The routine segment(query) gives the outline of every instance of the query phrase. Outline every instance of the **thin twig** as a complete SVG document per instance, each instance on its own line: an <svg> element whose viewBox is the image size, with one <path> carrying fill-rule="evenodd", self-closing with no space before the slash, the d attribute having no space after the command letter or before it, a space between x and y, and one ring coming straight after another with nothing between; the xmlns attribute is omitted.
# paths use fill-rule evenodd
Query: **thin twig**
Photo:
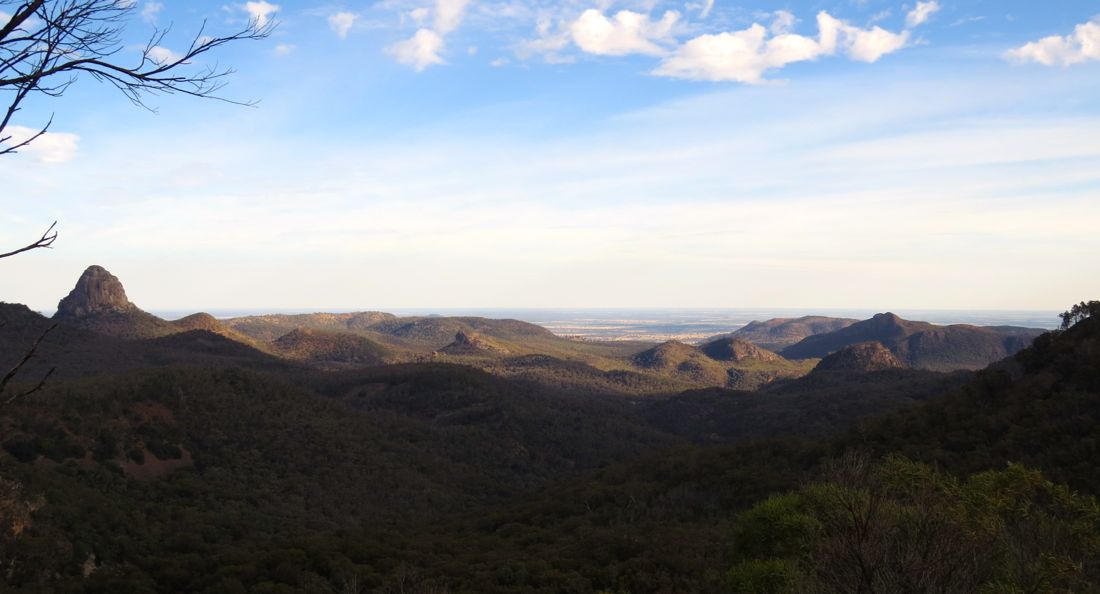
<svg viewBox="0 0 1100 594"><path fill-rule="evenodd" d="M5 258L36 249L49 249L56 240L58 236L56 229L57 221L54 221L38 240L28 245L7 253L0 254L0 258Z"/></svg>

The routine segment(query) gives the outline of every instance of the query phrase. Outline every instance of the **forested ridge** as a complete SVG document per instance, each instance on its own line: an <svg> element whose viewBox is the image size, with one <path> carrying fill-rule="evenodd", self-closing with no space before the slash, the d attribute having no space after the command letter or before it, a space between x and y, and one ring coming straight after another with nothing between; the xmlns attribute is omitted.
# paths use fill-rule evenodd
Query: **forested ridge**
<svg viewBox="0 0 1100 594"><path fill-rule="evenodd" d="M950 375L900 369L869 373L821 372L749 393L716 389L658 397L631 397L576 382L539 381L539 377L495 375L465 366L436 363L388 365L341 371L197 366L185 363L52 382L42 391L0 411L4 575L8 590L20 592L599 592L848 591L825 579L832 574L816 564L828 549L828 510L814 494L840 485L854 493L880 493L897 513L883 519L894 533L925 508L892 494L899 477L928 476L928 488L946 501L971 501L1009 489L1047 517L1053 534L1070 525L1074 536L1046 567L994 572L995 558L984 560L986 582L1009 591L1049 569L1048 591L1093 591L1098 581L1089 557L1100 533L1095 516L1100 403L1100 318L1085 317L1066 330L1045 335L1013 358L979 372ZM747 530L792 518L814 528L770 549L743 546ZM854 455L867 470L853 478L835 470ZM964 516L950 516L937 525L943 530L971 530ZM982 521L1011 525L1020 503ZM1008 533L996 532L1007 556L1019 543ZM873 579L898 580L906 577L883 573Z"/></svg>

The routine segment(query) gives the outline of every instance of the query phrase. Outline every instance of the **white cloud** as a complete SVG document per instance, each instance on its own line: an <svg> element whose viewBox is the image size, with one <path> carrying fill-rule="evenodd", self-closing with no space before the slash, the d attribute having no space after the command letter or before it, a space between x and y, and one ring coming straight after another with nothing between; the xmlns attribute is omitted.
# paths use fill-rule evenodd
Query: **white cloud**
<svg viewBox="0 0 1100 594"><path fill-rule="evenodd" d="M410 11L409 15L417 24L421 24L425 22L430 14L430 10L425 7L420 7Z"/></svg>
<svg viewBox="0 0 1100 594"><path fill-rule="evenodd" d="M490 66L497 68L505 66L509 64L509 59L501 57L495 59L490 62Z"/></svg>
<svg viewBox="0 0 1100 594"><path fill-rule="evenodd" d="M587 9L568 27L573 40L582 51L593 54L620 56L630 54L663 55L667 50L660 44L667 44L672 41L672 31L679 19L679 13L675 11L667 11L659 21L653 21L646 15L626 10L619 11L610 19L596 9Z"/></svg>
<svg viewBox="0 0 1100 594"><path fill-rule="evenodd" d="M433 30L421 28L410 38L396 43L388 47L387 51L400 63L411 66L419 72L432 65L445 63L439 54L443 46L443 38Z"/></svg>
<svg viewBox="0 0 1100 594"><path fill-rule="evenodd" d="M1065 36L1049 36L1009 51L1004 55L1007 59L1023 63L1034 62L1049 66L1068 66L1089 61L1100 60L1100 16L1090 21L1076 26L1073 33Z"/></svg>
<svg viewBox="0 0 1100 594"><path fill-rule="evenodd" d="M435 8L434 30L440 35L445 35L458 28L461 23L465 10L471 0L437 0Z"/></svg>
<svg viewBox="0 0 1100 594"><path fill-rule="evenodd" d="M654 70L654 74L678 78L718 81L735 81L751 84L762 84L768 72L796 62L810 61L842 51L853 60L872 62L905 46L909 32L894 33L877 26L865 29L851 25L822 11L817 15L818 33L817 39L789 32L794 16L782 11L777 14L770 30L758 23L740 31L701 35L686 42Z"/></svg>
<svg viewBox="0 0 1100 594"><path fill-rule="evenodd" d="M870 29L850 29L846 31L848 38L847 52L849 57L854 60L871 63L875 62L883 56L902 49L908 41L909 32L894 33L876 26Z"/></svg>
<svg viewBox="0 0 1100 594"><path fill-rule="evenodd" d="M907 13L906 20L907 27L911 28L916 27L928 21L932 14L940 10L940 6L938 0L930 0L928 1L918 1L915 7Z"/></svg>
<svg viewBox="0 0 1100 594"><path fill-rule="evenodd" d="M163 3L154 1L150 1L144 5L141 11L141 16L144 21L152 23L156 21L157 16L163 9Z"/></svg>
<svg viewBox="0 0 1100 594"><path fill-rule="evenodd" d="M273 51L276 56L285 56L291 54L296 48L294 44L281 43L276 45Z"/></svg>
<svg viewBox="0 0 1100 594"><path fill-rule="evenodd" d="M259 27L264 27L268 23L270 16L280 10L280 6L270 3L265 0L251 1L245 3L244 8L249 14L252 21Z"/></svg>
<svg viewBox="0 0 1100 594"><path fill-rule="evenodd" d="M182 57L171 50L161 46L153 46L147 50L146 54L147 58L158 64L164 64L174 62L178 60Z"/></svg>
<svg viewBox="0 0 1100 594"><path fill-rule="evenodd" d="M46 132L25 147L21 148L19 152L36 157L41 163L62 163L71 160L75 155L78 148L79 136L71 133ZM9 146L13 146L32 138L39 130L17 125L9 125L4 130L2 135L10 138L5 144Z"/></svg>
<svg viewBox="0 0 1100 594"><path fill-rule="evenodd" d="M341 39L346 39L358 16L353 13L347 12L338 12L328 17L328 24L335 34Z"/></svg>

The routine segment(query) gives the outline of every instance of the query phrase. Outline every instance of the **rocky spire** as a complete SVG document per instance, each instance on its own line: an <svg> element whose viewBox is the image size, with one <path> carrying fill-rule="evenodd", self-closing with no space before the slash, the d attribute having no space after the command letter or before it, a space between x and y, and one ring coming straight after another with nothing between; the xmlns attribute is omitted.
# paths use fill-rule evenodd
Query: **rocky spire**
<svg viewBox="0 0 1100 594"><path fill-rule="evenodd" d="M128 300L124 289L119 279L100 266L92 265L85 270L70 293L59 302L56 317L64 317L77 318L99 313L126 313L138 311L137 307Z"/></svg>

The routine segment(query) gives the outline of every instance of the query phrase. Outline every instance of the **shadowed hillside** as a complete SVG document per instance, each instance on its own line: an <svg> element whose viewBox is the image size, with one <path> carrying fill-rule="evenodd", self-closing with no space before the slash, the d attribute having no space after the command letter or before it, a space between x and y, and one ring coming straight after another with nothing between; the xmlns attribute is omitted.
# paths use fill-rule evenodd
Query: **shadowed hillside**
<svg viewBox="0 0 1100 594"><path fill-rule="evenodd" d="M790 493L822 474L822 462L852 449L876 456L900 454L921 462L938 464L949 481L976 471L1004 470L1011 461L1041 470L1043 476L1092 496L1100 494L1095 446L1100 440L1100 310L1096 304L1097 315L1062 333L1045 334L1007 363L973 375L965 372L942 377L945 383L935 391L914 382L910 407L837 436L814 441L769 440L749 444L672 449L602 470L585 479L555 485L536 499L516 502L490 516L455 522L452 530L464 536L455 540L426 530L413 539L425 541L421 563L435 579L459 589L489 592L516 591L506 579L489 569L458 573L443 569L448 562L476 568L508 565L534 583L583 584L582 591L691 592L729 592L730 551L739 527L740 512L773 495ZM826 370L768 390L776 395L814 394L827 408L830 397L858 404L876 393L888 400L898 396L897 385L881 378L938 374L897 369L868 374ZM662 404L654 416L703 437L726 426L714 418L714 407L738 397L730 392L710 391L685 395ZM1100 529L1095 498L1079 499L1076 529L1095 545ZM1100 586L1100 567L1093 560L1064 570L1087 579L1068 591L1093 592ZM1024 514L1023 542L1036 543L1042 520ZM1071 500L1065 491L1057 497L1039 499L1048 504ZM1025 491L1013 487L1002 500L1011 501ZM535 561L552 555L559 563L550 567ZM690 405L699 412L685 417L676 411ZM919 485L891 494L913 493ZM1024 555L1025 562L1041 553ZM558 567L577 568L574 574Z"/></svg>
<svg viewBox="0 0 1100 594"><path fill-rule="evenodd" d="M36 506L5 562L17 587L29 591L38 583L103 591L122 591L153 582L177 591L211 592L276 584L294 591L333 584L353 572L370 588L384 591L406 580L458 592L576 591L724 592L737 513L772 494L798 488L830 454L858 448L875 455L898 453L961 473L1001 467L1009 460L1021 461L1091 494L1100 490L1094 452L1100 399L1097 320L1085 320L1067 332L1045 335L1013 360L977 374L895 369L871 372L827 368L753 393L711 389L646 400L590 392L579 381L568 391L515 376L506 380L465 366L416 364L329 373L172 369L52 384L37 400L2 410L0 425L6 428L0 471L14 485L10 501ZM530 361L587 378L597 377L594 369L563 361ZM680 344L651 352L657 362L697 357ZM785 436L813 437L815 441L751 441ZM520 370L530 356L503 359ZM92 551L96 572L82 577ZM892 417L867 421L865 415L892 412Z"/></svg>
<svg viewBox="0 0 1100 594"><path fill-rule="evenodd" d="M806 316L798 318L777 318L764 321L753 321L728 336L745 340L768 350L777 351L796 343L810 336L831 332L844 328L858 321L854 319L823 317L822 316Z"/></svg>
<svg viewBox="0 0 1100 594"><path fill-rule="evenodd" d="M326 367L371 366L385 363L391 354L387 348L367 338L354 334L322 331L311 329L299 328L289 332L272 343L275 352L282 356L295 360L310 362Z"/></svg>
<svg viewBox="0 0 1100 594"><path fill-rule="evenodd" d="M815 373L834 371L859 372L872 372L906 367L901 361L881 343L876 341L870 341L847 346L834 352L823 358L814 369Z"/></svg>
<svg viewBox="0 0 1100 594"><path fill-rule="evenodd" d="M638 369L655 373L691 384L695 387L724 387L736 389L753 390L780 379L798 377L809 372L815 362L793 362L738 339L721 338L697 347L674 341L669 341L634 355L631 360Z"/></svg>
<svg viewBox="0 0 1100 594"><path fill-rule="evenodd" d="M1015 353L1044 331L1036 329L995 327L990 328L965 325L939 326L924 322L906 321L891 313L884 313L833 332L811 336L782 350L780 354L790 359L821 358L842 348L864 342L877 341L890 350L901 362L913 368L946 371L961 369L978 369Z"/></svg>

